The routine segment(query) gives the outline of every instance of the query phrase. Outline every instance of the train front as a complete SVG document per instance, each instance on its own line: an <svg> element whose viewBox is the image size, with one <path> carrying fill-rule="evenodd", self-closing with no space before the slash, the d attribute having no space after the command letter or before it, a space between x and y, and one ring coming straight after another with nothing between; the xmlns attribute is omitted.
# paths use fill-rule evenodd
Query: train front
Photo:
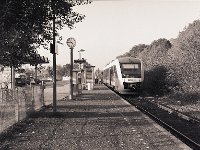
<svg viewBox="0 0 200 150"><path fill-rule="evenodd" d="M123 89L122 93L124 92L126 94L125 92L131 93L132 91L133 93L140 92L141 90L141 85L144 79L144 73L142 64L141 60L137 59L132 59L127 62L122 62L120 63L122 79L123 87L124 91Z"/></svg>

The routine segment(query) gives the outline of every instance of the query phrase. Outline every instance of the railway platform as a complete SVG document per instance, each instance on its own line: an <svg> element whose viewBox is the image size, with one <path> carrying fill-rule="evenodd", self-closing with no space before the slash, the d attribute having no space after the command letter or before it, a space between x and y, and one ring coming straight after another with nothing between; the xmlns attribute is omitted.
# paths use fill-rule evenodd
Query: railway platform
<svg viewBox="0 0 200 150"><path fill-rule="evenodd" d="M47 150L122 150L165 150L188 150L190 148L161 127L148 117L103 85L95 85L94 90L84 90L82 94L78 96L73 100L57 100L57 113L53 113L53 109L51 105L32 115L16 125L6 133L2 134L0 140L0 149L4 150L40 150L38 149Z"/></svg>

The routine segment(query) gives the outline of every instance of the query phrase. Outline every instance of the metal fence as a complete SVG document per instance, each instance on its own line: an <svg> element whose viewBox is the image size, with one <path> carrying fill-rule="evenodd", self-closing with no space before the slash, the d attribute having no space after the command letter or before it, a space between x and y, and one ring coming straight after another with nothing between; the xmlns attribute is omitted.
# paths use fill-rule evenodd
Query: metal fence
<svg viewBox="0 0 200 150"><path fill-rule="evenodd" d="M14 90L10 89L0 89L0 133L6 129L11 126L15 123L23 119L29 114L41 108L44 104L44 89L39 86L27 86L25 87L18 87Z"/></svg>

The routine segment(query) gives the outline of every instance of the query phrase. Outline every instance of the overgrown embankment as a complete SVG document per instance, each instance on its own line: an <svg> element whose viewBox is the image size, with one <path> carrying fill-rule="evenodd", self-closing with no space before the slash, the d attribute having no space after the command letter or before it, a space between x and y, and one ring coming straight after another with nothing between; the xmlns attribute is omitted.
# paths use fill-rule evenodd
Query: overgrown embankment
<svg viewBox="0 0 200 150"><path fill-rule="evenodd" d="M174 96L181 97L187 97L197 99L200 97L198 93L200 93L200 33L200 20L197 20L187 26L182 32L180 32L177 38L169 40L165 39L159 39L154 41L149 45L142 44L135 46L128 52L123 55L117 57L129 56L141 58L144 63L145 69L145 78L144 87L145 91L151 94L157 95L170 94Z"/></svg>

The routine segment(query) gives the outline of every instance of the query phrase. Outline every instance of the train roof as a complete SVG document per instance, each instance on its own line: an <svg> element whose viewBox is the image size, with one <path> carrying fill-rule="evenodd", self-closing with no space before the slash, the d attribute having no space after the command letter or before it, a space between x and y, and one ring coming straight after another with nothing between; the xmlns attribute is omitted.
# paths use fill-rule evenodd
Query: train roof
<svg viewBox="0 0 200 150"><path fill-rule="evenodd" d="M135 63L141 63L141 60L137 58L129 57L120 57L122 58L118 58L118 61L121 63L126 63L130 62Z"/></svg>
<svg viewBox="0 0 200 150"><path fill-rule="evenodd" d="M103 70L105 70L105 69L110 67L117 63L141 63L141 60L137 58L131 57L120 57L122 58L118 58L114 60L108 64L107 64Z"/></svg>

